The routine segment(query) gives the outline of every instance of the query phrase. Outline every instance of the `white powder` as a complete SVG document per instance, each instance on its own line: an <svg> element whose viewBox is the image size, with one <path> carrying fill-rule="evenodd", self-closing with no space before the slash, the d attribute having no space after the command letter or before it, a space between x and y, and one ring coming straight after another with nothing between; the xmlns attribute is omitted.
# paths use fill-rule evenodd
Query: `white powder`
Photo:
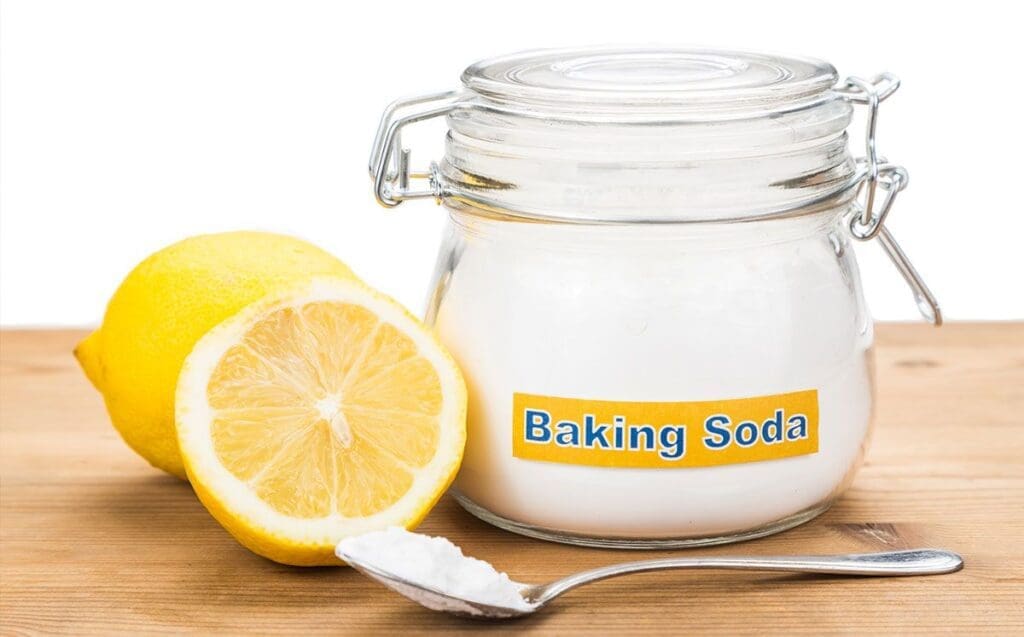
<svg viewBox="0 0 1024 637"><path fill-rule="evenodd" d="M847 485L863 454L871 418L871 322L864 306L849 239L830 236L820 216L744 224L648 228L619 226L580 227L563 224L517 224L457 215L448 249L459 257L453 273L444 279L435 321L442 339L458 361L469 385L468 441L455 489L479 506L506 519L532 527L597 537L656 539L718 536L750 531L825 505ZM770 461L673 469L620 468L525 460L513 456L512 424L514 393L620 401L703 401L758 396L817 389L820 414L819 445L816 453Z"/></svg>
<svg viewBox="0 0 1024 637"><path fill-rule="evenodd" d="M522 586L484 561L464 555L461 549L445 538L412 533L398 527L391 528L344 539L337 545L336 553L342 560L347 556L417 585L421 585L457 598L462 598L483 604L529 611L534 606L525 600L519 592ZM400 592L426 606L435 610L463 612L479 614L472 606L460 604L403 586Z"/></svg>

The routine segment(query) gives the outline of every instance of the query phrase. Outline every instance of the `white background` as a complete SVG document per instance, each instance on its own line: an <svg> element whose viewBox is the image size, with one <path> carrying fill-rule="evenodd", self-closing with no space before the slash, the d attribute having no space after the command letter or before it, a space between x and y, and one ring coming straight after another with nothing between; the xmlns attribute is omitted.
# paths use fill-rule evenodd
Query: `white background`
<svg viewBox="0 0 1024 637"><path fill-rule="evenodd" d="M479 58L525 48L603 43L656 43L737 47L828 58L845 75L895 71L905 84L883 108L878 131L882 153L909 168L912 176L889 225L936 292L950 319L1024 319L1021 183L1022 118L1019 71L1024 58L1020 20L1011 15L1012 3L956 3L956 10L925 2L596 2L321 2L187 1L61 2L8 0L2 14L2 200L0 204L0 322L4 325L82 325L96 323L120 279L146 254L188 235L231 229L264 229L300 235L339 255L369 282L419 311L435 255L444 213L429 202L412 202L390 212L372 202L366 170L367 150L381 110L394 97L455 87L462 68ZM914 319L916 314L909 292L876 245L859 247L869 302L879 319ZM435 145L425 142L413 152L415 164L437 155L441 132L435 131Z"/></svg>

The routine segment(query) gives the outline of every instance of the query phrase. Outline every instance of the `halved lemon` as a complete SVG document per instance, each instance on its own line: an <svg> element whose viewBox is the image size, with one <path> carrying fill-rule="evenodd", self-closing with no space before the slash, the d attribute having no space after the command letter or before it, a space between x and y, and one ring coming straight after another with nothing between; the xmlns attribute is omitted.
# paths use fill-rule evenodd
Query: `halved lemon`
<svg viewBox="0 0 1024 637"><path fill-rule="evenodd" d="M175 406L178 438L188 477L204 506L239 542L256 553L279 562L297 565L338 564L333 548L343 537L393 526L414 527L433 506L453 479L461 460L465 441L466 387L455 363L430 331L395 302L355 281L323 279L261 299L204 335L187 358L178 381Z"/></svg>

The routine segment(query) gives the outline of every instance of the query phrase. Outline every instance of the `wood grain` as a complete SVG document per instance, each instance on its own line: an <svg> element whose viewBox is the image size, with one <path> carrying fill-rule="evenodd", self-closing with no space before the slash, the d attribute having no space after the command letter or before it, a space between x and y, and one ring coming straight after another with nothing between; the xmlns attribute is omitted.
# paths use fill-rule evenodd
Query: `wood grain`
<svg viewBox="0 0 1024 637"><path fill-rule="evenodd" d="M206 513L186 484L153 470L126 448L109 424L100 399L74 365L70 352L81 332L24 331L0 333L0 625L4 634L209 632L380 633L443 631L532 631L562 634L651 633L772 633L959 632L1024 633L1024 324L1020 323L953 324L938 330L921 325L883 325L878 328L878 422L867 462L848 494L823 517L784 534L738 545L700 550L692 554L826 552L918 546L948 547L963 553L968 566L960 573L941 577L880 580L705 572L657 573L599 583L563 598L547 612L508 624L487 624L440 615L416 606L344 568L297 569L272 564L241 549ZM522 538L487 527L445 499L422 526L424 531L448 535L470 554L489 560L524 581L543 581L580 568L667 553L632 553L567 547Z"/></svg>

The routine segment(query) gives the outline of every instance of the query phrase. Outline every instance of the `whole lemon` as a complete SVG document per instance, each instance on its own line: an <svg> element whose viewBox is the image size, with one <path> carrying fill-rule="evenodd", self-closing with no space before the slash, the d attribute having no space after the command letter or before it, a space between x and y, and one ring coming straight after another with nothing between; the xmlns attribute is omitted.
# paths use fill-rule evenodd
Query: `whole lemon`
<svg viewBox="0 0 1024 637"><path fill-rule="evenodd" d="M154 466L183 479L187 478L176 438L174 399L177 380L184 360L205 333L246 306L272 291L320 276L355 277L343 262L313 245L292 237L260 232L233 232L192 237L164 248L144 260L129 273L110 300L101 327L80 342L74 352L87 377L102 394L113 424L128 445Z"/></svg>

